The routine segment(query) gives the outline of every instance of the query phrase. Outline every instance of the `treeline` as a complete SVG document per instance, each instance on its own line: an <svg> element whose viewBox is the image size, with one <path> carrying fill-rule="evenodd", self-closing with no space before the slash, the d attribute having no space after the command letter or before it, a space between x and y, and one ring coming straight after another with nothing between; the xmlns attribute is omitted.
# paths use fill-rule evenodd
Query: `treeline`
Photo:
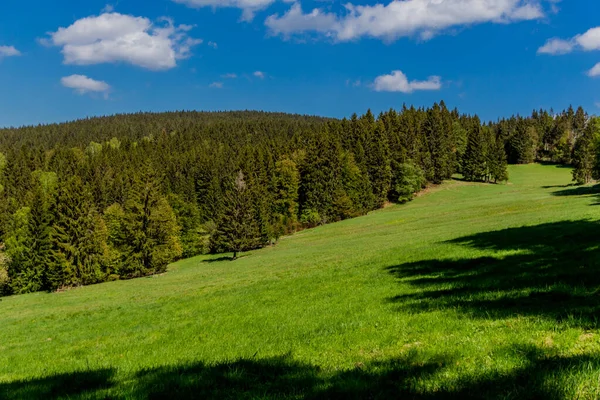
<svg viewBox="0 0 600 400"><path fill-rule="evenodd" d="M281 236L305 228L358 216L383 206L387 201L405 203L429 183L437 184L459 172L468 180L495 182L507 180L506 162L527 163L537 158L569 163L580 159L582 140L589 125L586 114L570 109L557 116L540 110L528 118L517 117L483 125L478 117L447 109L443 102L427 109L405 108L374 116L371 112L345 120L256 112L211 113L185 112L155 114L143 113L82 120L69 123L0 130L0 294L24 293L83 285L165 272L167 265L176 259L211 252L240 252L272 244Z"/></svg>

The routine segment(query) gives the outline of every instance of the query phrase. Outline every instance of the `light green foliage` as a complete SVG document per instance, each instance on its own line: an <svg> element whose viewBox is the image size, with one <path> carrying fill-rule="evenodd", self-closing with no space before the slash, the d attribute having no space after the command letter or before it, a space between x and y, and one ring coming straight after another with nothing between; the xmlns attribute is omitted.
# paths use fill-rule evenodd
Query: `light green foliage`
<svg viewBox="0 0 600 400"><path fill-rule="evenodd" d="M179 258L183 251L179 237L180 228L177 224L175 213L166 199L159 194L156 184L156 179L152 173L146 173L131 189L124 209L116 205L110 207L105 212L108 230L109 243L120 257L117 272L122 277L136 277L165 272L168 264Z"/></svg>
<svg viewBox="0 0 600 400"><path fill-rule="evenodd" d="M7 254L2 250L0 248L0 295L6 295L10 293L10 279L8 273L8 269L11 261Z"/></svg>
<svg viewBox="0 0 600 400"><path fill-rule="evenodd" d="M121 141L114 137L109 141L108 140L107 145L111 148L115 150L120 149L121 145Z"/></svg>
<svg viewBox="0 0 600 400"><path fill-rule="evenodd" d="M6 156L2 153L0 151L0 172L1 174L7 164L7 160Z"/></svg>
<svg viewBox="0 0 600 400"><path fill-rule="evenodd" d="M58 178L56 172L47 172L39 170L35 170L32 174L34 178L40 185L45 195L48 196L54 193L58 186Z"/></svg>
<svg viewBox="0 0 600 400"><path fill-rule="evenodd" d="M101 153L103 146L101 143L94 142L90 142L88 146L86 148L86 152L90 157L94 157Z"/></svg>
<svg viewBox="0 0 600 400"><path fill-rule="evenodd" d="M235 262L217 261L221 256L204 256L175 263L167 274L151 278L94 285L62 293L15 296L0 300L0 396L7 398L285 398L298 398L597 399L600 338L596 323L598 300L598 213L595 195L570 186L570 169L550 166L510 166L511 185L488 185L452 181L407 204L389 207L366 216L300 232L271 247L251 253Z"/></svg>
<svg viewBox="0 0 600 400"><path fill-rule="evenodd" d="M300 182L300 174L296 163L292 160L288 158L284 158L275 164L275 188L276 192L273 206L277 219L279 219L280 233L291 233L296 227L299 209L298 198L298 194Z"/></svg>
<svg viewBox="0 0 600 400"><path fill-rule="evenodd" d="M168 196L169 203L176 216L178 226L181 227L180 238L182 249L182 257L187 258L206 253L209 251L209 243L210 235L203 225L200 220L200 214L195 203L186 202L179 196L172 194Z"/></svg>
<svg viewBox="0 0 600 400"><path fill-rule="evenodd" d="M415 194L422 190L425 187L426 181L422 170L412 164L407 163L398 165L393 172L394 176L392 186L392 190L389 198L394 202L399 203L404 203L410 201L414 198Z"/></svg>

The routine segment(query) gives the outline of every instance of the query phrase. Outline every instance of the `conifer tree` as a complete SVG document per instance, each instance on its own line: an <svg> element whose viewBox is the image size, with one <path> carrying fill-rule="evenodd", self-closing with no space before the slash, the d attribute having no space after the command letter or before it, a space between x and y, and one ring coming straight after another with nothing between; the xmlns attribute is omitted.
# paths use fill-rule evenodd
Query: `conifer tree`
<svg viewBox="0 0 600 400"><path fill-rule="evenodd" d="M495 138L491 144L491 146L488 150L488 164L489 172L491 180L495 183L507 181L508 179L507 161L506 154L503 142L500 138Z"/></svg>
<svg viewBox="0 0 600 400"><path fill-rule="evenodd" d="M296 227L299 208L298 200L300 181L300 174L296 163L292 160L286 157L276 163L274 180L275 196L274 195L273 209L277 225L276 231L279 235L293 231Z"/></svg>
<svg viewBox="0 0 600 400"><path fill-rule="evenodd" d="M178 235L180 229L177 225L175 214L165 198L160 195L157 178L153 170L147 169L145 173L133 184L124 207L123 220L118 224L122 230L117 236L117 245L122 255L119 273L127 277L134 277L164 272L168 264L180 257L182 250Z"/></svg>
<svg viewBox="0 0 600 400"><path fill-rule="evenodd" d="M387 200L392 178L390 153L388 143L385 127L381 118L375 123L369 123L371 117L367 115L365 118L365 129L370 129L367 133L369 138L368 143L367 158L368 162L367 167L369 178L373 192L375 203L372 208L380 208Z"/></svg>
<svg viewBox="0 0 600 400"><path fill-rule="evenodd" d="M597 118L592 118L584 129L582 134L576 142L573 152L572 161L574 167L573 174L573 179L577 184L581 185L589 183L592 179L594 175L594 171L596 152L596 148L600 133L600 120Z"/></svg>
<svg viewBox="0 0 600 400"><path fill-rule="evenodd" d="M217 225L217 232L214 238L214 247L233 253L233 260L237 259L238 253L256 248L260 241L260 234L257 222L254 218L255 212L251 196L251 192L247 185L243 172L239 171L234 181L229 184L225 192L224 205L224 212L220 220Z"/></svg>
<svg viewBox="0 0 600 400"><path fill-rule="evenodd" d="M487 174L486 155L486 144L484 139L479 121L477 119L473 124L469 131L467 145L463 159L462 166L462 173L465 179L469 181L480 181L484 180Z"/></svg>
<svg viewBox="0 0 600 400"><path fill-rule="evenodd" d="M53 261L48 271L48 279L49 285L53 290L62 286L85 285L100 282L105 279L106 273L108 249L107 245L108 233L105 222L95 208L91 194L79 177L74 177L65 181L58 190L56 202L53 208L54 214L54 222L52 228L52 237L53 247L52 251Z"/></svg>
<svg viewBox="0 0 600 400"><path fill-rule="evenodd" d="M15 232L16 236L7 240L7 251L11 259L9 270L12 291L17 294L27 293L50 289L47 279L47 271L52 262L52 244L50 228L51 222L48 200L39 183L35 188L30 209L24 211L17 216L19 228Z"/></svg>

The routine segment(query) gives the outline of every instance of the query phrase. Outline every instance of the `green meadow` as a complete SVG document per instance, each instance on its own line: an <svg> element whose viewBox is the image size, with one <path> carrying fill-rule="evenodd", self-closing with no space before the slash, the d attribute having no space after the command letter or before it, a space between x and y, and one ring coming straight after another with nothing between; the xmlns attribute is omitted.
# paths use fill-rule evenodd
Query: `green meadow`
<svg viewBox="0 0 600 400"><path fill-rule="evenodd" d="M0 399L61 398L70 399L173 398L226 399L380 398L587 399L600 399L600 201L595 186L571 187L571 169L540 164L509 167L510 182L502 185L477 184L454 180L428 190L409 204L391 206L358 218L305 231L281 239L276 246L248 253L233 262L221 256L200 257L177 262L163 275L80 288L58 293L37 293L0 299Z"/></svg>

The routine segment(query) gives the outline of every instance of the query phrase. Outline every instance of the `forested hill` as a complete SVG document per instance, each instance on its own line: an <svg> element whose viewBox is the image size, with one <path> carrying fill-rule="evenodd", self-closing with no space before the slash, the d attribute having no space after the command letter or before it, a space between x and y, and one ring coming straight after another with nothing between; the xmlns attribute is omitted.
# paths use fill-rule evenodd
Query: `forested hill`
<svg viewBox="0 0 600 400"><path fill-rule="evenodd" d="M427 109L404 108L374 116L371 112L343 120L293 115L256 112L209 113L181 112L155 114L145 113L88 119L69 123L0 130L0 294L25 293L141 276L165 271L167 265L178 258L209 252L239 252L272 244L282 235L304 228L358 216L383 206L387 202L406 202L429 183L439 183L458 172L471 181L498 182L507 180L506 162L528 163L538 159L576 165L574 178L583 184L596 175L596 143L600 125L581 108L557 113L536 110L529 118L516 117L484 125L479 118L450 110L442 102Z"/></svg>
<svg viewBox="0 0 600 400"><path fill-rule="evenodd" d="M255 133L271 128L277 128L276 133L280 132L283 124L288 131L290 127L314 129L331 119L317 117L291 114L251 111L211 112L180 111L176 112L123 114L111 116L89 118L63 123L0 129L0 148L24 145L37 145L50 149L58 145L76 147L86 146L91 142L105 142L113 139L138 141L146 137L152 137L165 132L176 132L183 133L192 131L200 137L219 131L219 126L235 124L238 128L247 129L255 128Z"/></svg>

